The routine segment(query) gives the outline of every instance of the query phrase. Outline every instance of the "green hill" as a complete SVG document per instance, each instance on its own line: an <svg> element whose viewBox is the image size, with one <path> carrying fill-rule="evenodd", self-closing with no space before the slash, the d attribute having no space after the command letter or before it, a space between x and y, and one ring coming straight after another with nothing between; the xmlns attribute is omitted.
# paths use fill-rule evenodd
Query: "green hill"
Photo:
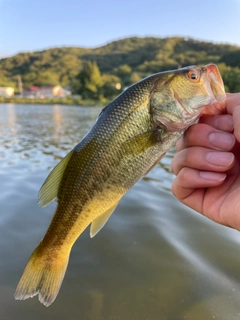
<svg viewBox="0 0 240 320"><path fill-rule="evenodd" d="M81 72L88 61L95 62L105 80L110 82L114 79L121 82L123 87L128 85L147 75L161 71L178 68L179 66L194 65L192 64L203 65L211 62L218 64L228 91L240 91L240 47L227 44L216 44L183 37L161 38L147 37L143 38L133 37L112 42L101 47L91 49L87 48L68 47L54 48L36 52L28 52L20 53L14 56L0 60L0 86L13 84L17 85L16 76L21 75L24 88L27 88L33 85L54 85L59 84L63 86L70 85L75 91L79 91L77 83L77 75Z"/></svg>

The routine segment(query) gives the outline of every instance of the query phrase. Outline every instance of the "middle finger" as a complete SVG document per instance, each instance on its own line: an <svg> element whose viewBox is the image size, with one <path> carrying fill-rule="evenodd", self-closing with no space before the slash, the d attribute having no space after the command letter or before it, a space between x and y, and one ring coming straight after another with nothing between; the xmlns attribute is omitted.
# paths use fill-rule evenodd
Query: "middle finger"
<svg viewBox="0 0 240 320"><path fill-rule="evenodd" d="M218 130L204 123L198 123L200 124L195 124L188 128L181 139L177 142L176 147L178 151L189 147L196 146L200 146L216 150L221 150L226 151L231 150L235 143L235 137L231 133L223 131Z"/></svg>

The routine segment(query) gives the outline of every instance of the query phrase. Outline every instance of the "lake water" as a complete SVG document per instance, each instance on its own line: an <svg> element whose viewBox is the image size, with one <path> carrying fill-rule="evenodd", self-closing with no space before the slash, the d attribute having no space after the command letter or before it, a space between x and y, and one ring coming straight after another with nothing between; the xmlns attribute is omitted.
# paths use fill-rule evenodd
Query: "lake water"
<svg viewBox="0 0 240 320"><path fill-rule="evenodd" d="M96 320L181 320L185 319L198 320L218 319L223 320L240 319L240 235L237 231L215 224L178 202L170 192L171 183L174 177L168 168L175 150L170 151L154 169L125 195L107 224L96 237L90 240L88 228L81 236L73 247L67 272L60 292L54 303L48 308L41 305L36 297L25 301L15 301L13 296L17 282L30 255L45 233L53 214L56 203L40 209L37 204L38 191L49 172L64 155L78 143L91 127L101 108L65 106L49 106L0 104L0 297L0 320L63 320L67 319Z"/></svg>

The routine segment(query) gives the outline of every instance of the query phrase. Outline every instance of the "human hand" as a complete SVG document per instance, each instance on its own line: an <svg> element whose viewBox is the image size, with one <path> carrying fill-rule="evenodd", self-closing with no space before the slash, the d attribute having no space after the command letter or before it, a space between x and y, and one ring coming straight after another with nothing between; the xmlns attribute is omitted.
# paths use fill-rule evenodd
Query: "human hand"
<svg viewBox="0 0 240 320"><path fill-rule="evenodd" d="M226 104L226 108L227 114L216 116L203 116L198 124L193 125L187 130L182 138L177 142L177 153L174 157L171 164L171 168L176 177L172 185L172 192L180 201L214 221L221 224L240 230L240 93L227 95Z"/></svg>

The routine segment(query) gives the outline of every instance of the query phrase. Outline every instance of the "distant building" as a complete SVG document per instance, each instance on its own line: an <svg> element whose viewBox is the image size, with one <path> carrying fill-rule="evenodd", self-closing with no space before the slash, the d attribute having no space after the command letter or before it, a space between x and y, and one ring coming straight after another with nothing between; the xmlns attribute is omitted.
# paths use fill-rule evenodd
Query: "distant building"
<svg viewBox="0 0 240 320"><path fill-rule="evenodd" d="M23 97L35 99L33 98L39 98L43 99L46 98L63 97L63 98L69 95L71 95L71 91L63 88L59 85L55 86L42 86L44 87L33 86L28 90L24 90L22 94Z"/></svg>
<svg viewBox="0 0 240 320"><path fill-rule="evenodd" d="M14 88L12 87L0 87L0 96L5 97L12 97L14 94Z"/></svg>

